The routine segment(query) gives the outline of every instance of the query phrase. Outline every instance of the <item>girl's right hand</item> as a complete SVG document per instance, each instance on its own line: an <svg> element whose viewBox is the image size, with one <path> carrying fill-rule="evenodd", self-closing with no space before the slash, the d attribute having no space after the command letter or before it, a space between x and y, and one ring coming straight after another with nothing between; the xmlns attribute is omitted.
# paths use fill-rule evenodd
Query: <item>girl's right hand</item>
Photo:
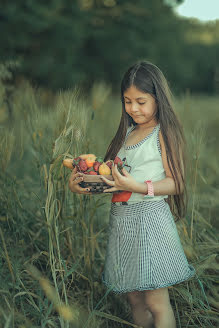
<svg viewBox="0 0 219 328"><path fill-rule="evenodd" d="M69 189L73 192L81 194L91 194L93 193L89 192L89 189L80 187L79 184L83 179L82 174L80 172L76 173L77 171L77 167L75 167L72 171L72 172L69 179Z"/></svg>

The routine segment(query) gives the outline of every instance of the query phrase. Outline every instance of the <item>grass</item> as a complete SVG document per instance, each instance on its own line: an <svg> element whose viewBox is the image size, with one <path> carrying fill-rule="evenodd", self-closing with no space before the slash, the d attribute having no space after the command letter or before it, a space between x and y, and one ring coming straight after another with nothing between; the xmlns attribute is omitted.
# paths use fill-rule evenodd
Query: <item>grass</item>
<svg viewBox="0 0 219 328"><path fill-rule="evenodd" d="M98 195L92 196L72 194L68 187L69 170L61 166L64 158L88 152L103 155L117 128L121 109L119 98L112 94L108 86L101 84L95 84L90 94L85 96L78 88L53 95L41 89L34 89L25 81L14 90L11 106L13 110L13 121L8 120L7 108L4 102L4 88L0 93L0 141L0 249L1 253L0 274L0 327L27 327L96 328L133 327L129 306L122 296L115 295L104 287L100 277L103 268L107 235L108 214L111 195ZM190 280L170 287L169 292L178 327L182 328L197 327L209 328L218 326L219 295L218 282L218 213L219 179L217 162L218 110L219 97L196 96L185 94L175 100L177 112L183 122L189 149L188 177L189 203L186 218L176 223L187 259L195 268L197 272L196 276Z"/></svg>

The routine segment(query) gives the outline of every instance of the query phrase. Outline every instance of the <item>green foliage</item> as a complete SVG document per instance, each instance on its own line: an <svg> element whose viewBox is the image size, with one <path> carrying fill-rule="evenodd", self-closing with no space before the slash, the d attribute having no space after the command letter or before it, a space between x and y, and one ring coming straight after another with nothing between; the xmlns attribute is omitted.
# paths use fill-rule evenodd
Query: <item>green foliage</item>
<svg viewBox="0 0 219 328"><path fill-rule="evenodd" d="M95 81L105 81L113 86L114 91L118 89L122 74L128 66L141 59L147 59L158 65L168 78L173 89L179 92L188 88L195 91L211 93L217 91L214 83L218 68L217 58L218 46L214 38L218 30L217 26L208 28L205 32L206 26L183 19L175 15L173 9L180 1L170 0L140 0L136 2L125 0L80 0L70 1L66 0L34 1L16 0L8 2L1 2L0 7L1 16L0 23L0 28L3 32L1 39L1 60L3 61L8 58L19 60L20 66L17 75L24 75L34 83L43 86L48 86L54 90L71 88L76 84L81 84L85 89L90 88ZM214 41L206 44L206 39ZM196 43L199 38L201 43Z"/></svg>

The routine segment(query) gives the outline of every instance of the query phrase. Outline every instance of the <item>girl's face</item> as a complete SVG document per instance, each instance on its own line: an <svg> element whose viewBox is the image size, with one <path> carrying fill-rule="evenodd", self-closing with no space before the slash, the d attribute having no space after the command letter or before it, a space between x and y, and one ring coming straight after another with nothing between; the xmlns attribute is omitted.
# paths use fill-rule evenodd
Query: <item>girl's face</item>
<svg viewBox="0 0 219 328"><path fill-rule="evenodd" d="M123 96L124 96L125 109L126 111L133 119L139 126L139 128L144 127L150 127L157 124L156 114L157 110L157 106L156 102L154 98L151 94L140 91L134 86L133 85L125 91Z"/></svg>

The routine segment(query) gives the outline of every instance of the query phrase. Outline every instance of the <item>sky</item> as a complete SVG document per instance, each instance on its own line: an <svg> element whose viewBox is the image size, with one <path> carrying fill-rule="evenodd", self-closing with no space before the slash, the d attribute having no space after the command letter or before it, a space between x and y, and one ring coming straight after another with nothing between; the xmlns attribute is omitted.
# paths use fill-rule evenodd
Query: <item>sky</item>
<svg viewBox="0 0 219 328"><path fill-rule="evenodd" d="M212 20L219 19L219 0L184 0L184 1L181 5L177 6L176 11L179 14L183 16L190 17L194 17L199 19L202 21L207 21Z"/></svg>

